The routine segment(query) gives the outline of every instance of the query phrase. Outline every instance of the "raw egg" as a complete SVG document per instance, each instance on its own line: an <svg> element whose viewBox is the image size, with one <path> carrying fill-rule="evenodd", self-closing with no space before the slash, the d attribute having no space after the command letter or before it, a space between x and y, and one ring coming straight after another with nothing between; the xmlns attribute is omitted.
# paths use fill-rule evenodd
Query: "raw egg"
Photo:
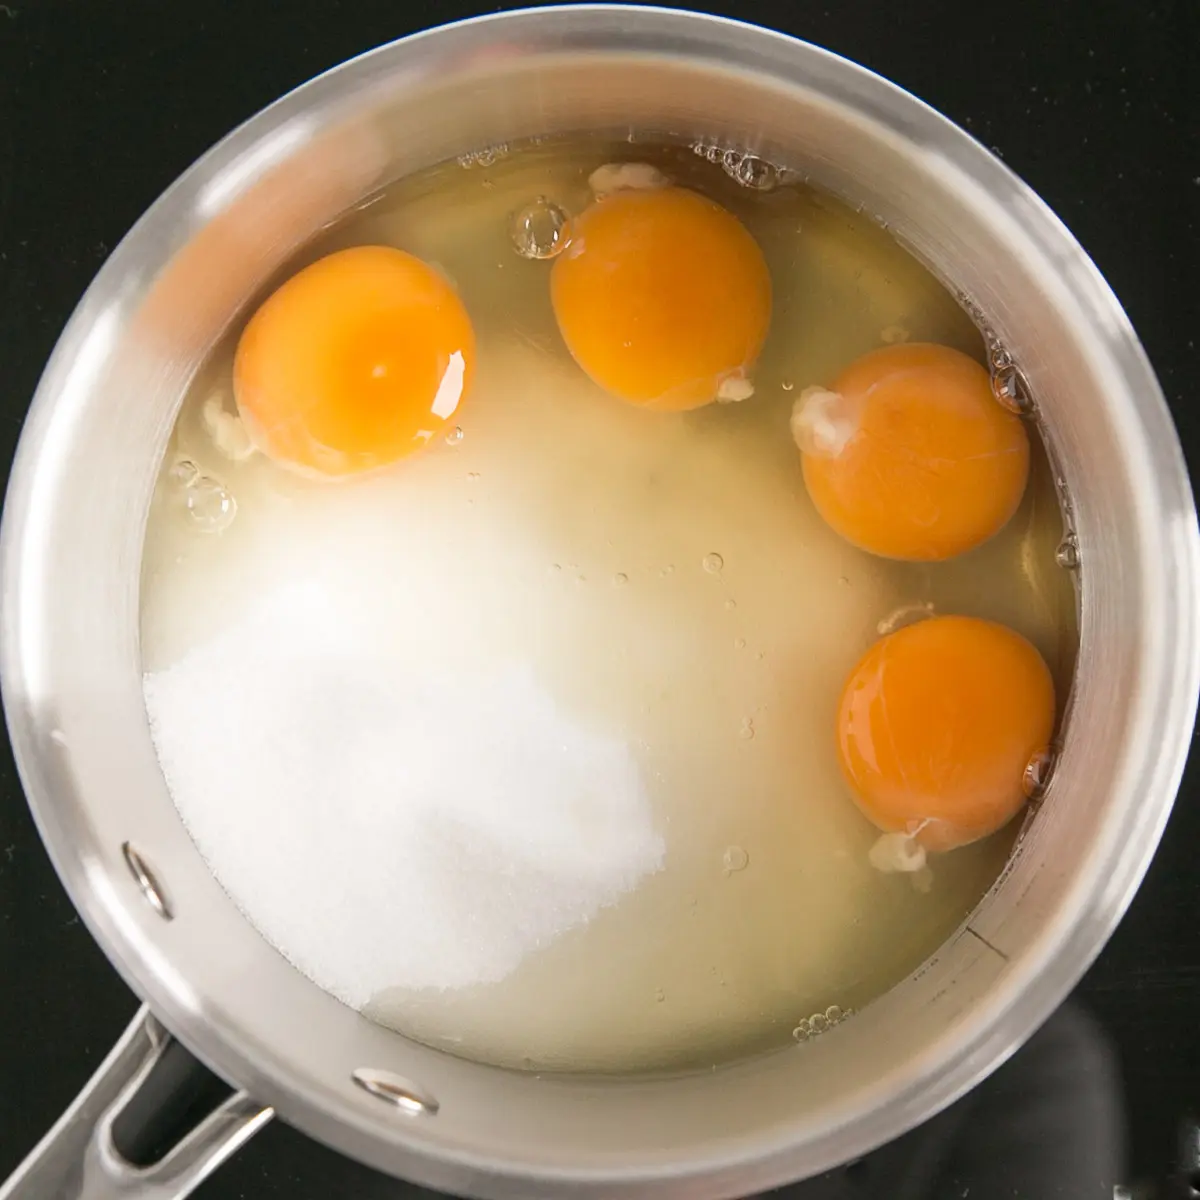
<svg viewBox="0 0 1200 1200"><path fill-rule="evenodd" d="M384 246L363 246L329 254L288 279L258 308L240 337L232 370L237 408L256 447L281 464L323 476L344 476L383 467L426 446L456 413L469 388L474 367L475 341L471 322L454 288L435 269L408 253Z"/></svg>
<svg viewBox="0 0 1200 1200"><path fill-rule="evenodd" d="M823 519L846 540L872 553L894 559L925 561L946 560L980 545L1004 527L1020 503L1029 473L1029 439L1022 420L994 399L987 371L970 357L949 348L930 344L893 345L867 354L850 365L829 388L809 388L797 399L792 418L793 434L802 452L803 475L810 497Z"/></svg>
<svg viewBox="0 0 1200 1200"><path fill-rule="evenodd" d="M1055 718L1055 692L1050 672L1035 646L1007 627L977 618L946 616L919 621L875 642L853 669L843 689L837 712L836 733L841 767L861 810L881 831L910 833L928 851L945 851L987 836L1004 826L1026 801L1023 783L1026 766L1049 745Z"/></svg>
<svg viewBox="0 0 1200 1200"><path fill-rule="evenodd" d="M699 407L719 397L742 400L751 390L746 377L766 338L771 312L771 280L761 249L739 220L717 203L681 187L620 190L604 197L568 223L569 246L554 262L551 280L552 302L559 329L574 360L602 388L621 399L650 408L676 411Z"/></svg>

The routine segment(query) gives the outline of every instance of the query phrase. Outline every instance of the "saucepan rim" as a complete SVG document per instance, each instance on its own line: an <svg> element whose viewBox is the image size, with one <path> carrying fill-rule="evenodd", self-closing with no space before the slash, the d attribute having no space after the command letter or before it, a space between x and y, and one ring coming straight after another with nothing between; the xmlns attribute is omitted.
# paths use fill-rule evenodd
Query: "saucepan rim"
<svg viewBox="0 0 1200 1200"><path fill-rule="evenodd" d="M307 1133L369 1164L440 1186L463 1186L463 1173L517 1177L510 1166L461 1153L452 1167L436 1152L415 1142L387 1144L336 1097L306 1097L283 1063L253 1061L232 1030L217 1028L161 980L162 965L110 910L124 902L110 893L100 898L94 863L85 861L60 820L37 759L45 736L24 697L24 630L37 619L21 577L22 556L34 518L30 502L50 412L62 400L62 384L86 354L90 330L110 311L126 274L150 255L160 270L168 263L182 231L194 228L205 183L339 90L414 65L427 53L467 52L494 40L546 42L555 21L583 36L591 29L623 53L654 52L678 34L699 63L776 74L780 54L800 66L819 64L845 81L836 101L907 140L915 126L927 132L957 170L1001 184L1008 198L1019 198L1037 254L1060 269L1099 318L1096 332L1119 371L1147 470L1146 506L1161 518L1161 573L1174 598L1169 642L1149 697L1158 734L1154 749L1138 744L1150 805L1128 817L1129 842L1113 850L1107 884L982 1005L979 1019L959 1039L955 1058L884 1114L843 1133L836 1149L844 1161L914 1124L914 1104L925 1117L950 1103L1002 1061L1058 1004L1103 946L1145 872L1170 810L1190 746L1200 675L1200 613L1200 537L1187 473L1168 409L1136 336L1107 285L1073 237L1041 201L966 133L904 90L848 60L780 33L711 15L649 6L588 4L507 11L432 29L368 51L290 92L228 135L168 188L119 245L87 291L58 342L31 406L11 477L0 534L0 569L6 618L0 641L0 675L13 750L32 810L60 878L108 957L191 1049L223 1075L249 1087ZM728 1193L729 1171L739 1170L746 1191L793 1179L788 1145L764 1146L752 1170L716 1147L706 1159L654 1170L614 1168L602 1178L588 1171L547 1173L539 1180L581 1195L643 1195L657 1182L711 1181L707 1194ZM256 176L251 165L238 186L249 186Z"/></svg>

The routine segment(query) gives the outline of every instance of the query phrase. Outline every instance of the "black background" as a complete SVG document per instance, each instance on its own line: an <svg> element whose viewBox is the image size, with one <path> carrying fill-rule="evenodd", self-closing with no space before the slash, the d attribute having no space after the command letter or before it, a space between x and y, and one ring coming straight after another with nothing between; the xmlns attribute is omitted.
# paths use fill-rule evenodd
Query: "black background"
<svg viewBox="0 0 1200 1200"><path fill-rule="evenodd" d="M711 10L774 26L844 54L886 75L945 112L1002 157L1056 209L1104 271L1141 334L1172 407L1193 470L1200 461L1196 352L1200 258L1200 93L1188 77L1200 48L1200 0L975 0L744 0ZM171 180L224 133L286 90L349 56L422 27L496 8L434 1L413 9L395 0L8 0L0 5L0 460L7 468L38 374L75 302L116 242ZM6 749L0 759L0 1180L73 1097L137 1006L79 923L39 846ZM1119 1052L1131 1138L1130 1177L1158 1178L1170 1162L1176 1121L1200 1101L1200 774L1192 766L1159 853L1129 914L1077 995L1105 1025ZM409 1191L274 1125L199 1192L203 1200L396 1196Z"/></svg>

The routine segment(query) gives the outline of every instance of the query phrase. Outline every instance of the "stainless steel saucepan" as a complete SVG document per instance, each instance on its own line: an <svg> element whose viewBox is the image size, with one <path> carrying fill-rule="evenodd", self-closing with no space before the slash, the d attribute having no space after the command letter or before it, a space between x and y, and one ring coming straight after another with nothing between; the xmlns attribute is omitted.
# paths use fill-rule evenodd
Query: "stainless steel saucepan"
<svg viewBox="0 0 1200 1200"><path fill-rule="evenodd" d="M94 936L148 1006L69 1114L3 1189L3 1200L181 1196L274 1113L312 1136L370 1165L434 1187L486 1197L734 1197L811 1175L870 1150L944 1107L1003 1061L1059 1003L1101 948L1142 878L1172 803L1192 731L1200 666L1200 539L1185 467L1164 400L1126 316L1085 253L1035 195L970 137L910 95L839 57L768 31L697 15L644 7L572 7L511 13L436 30L375 50L298 89L231 134L169 189L118 247L82 300L45 371L24 430L3 516L3 690L11 737L30 804L56 868ZM301 976L259 937L212 878L174 811L147 732L138 647L139 562L151 489L182 394L199 364L254 291L305 239L383 183L441 159L535 135L594 129L703 137L747 148L866 208L984 314L1032 391L1064 485L1081 562L1081 647L1063 751L1048 794L1002 878L955 937L915 975L856 1017L810 1043L711 1072L671 1078L539 1078L474 1064L420 1046L363 1019ZM158 1166L135 1171L115 1151L111 1118L173 1036L241 1091Z"/></svg>

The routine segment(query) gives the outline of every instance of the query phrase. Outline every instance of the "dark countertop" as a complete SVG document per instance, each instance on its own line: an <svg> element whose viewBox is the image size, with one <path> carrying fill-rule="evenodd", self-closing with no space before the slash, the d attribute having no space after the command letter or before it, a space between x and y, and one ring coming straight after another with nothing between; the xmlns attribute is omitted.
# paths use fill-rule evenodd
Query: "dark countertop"
<svg viewBox="0 0 1200 1200"><path fill-rule="evenodd" d="M1166 390L1192 466L1200 462L1200 410L1195 397L1200 229L1200 93L1190 74L1200 40L1198 0L979 0L971 5L942 0L743 0L713 10L775 26L844 54L886 75L948 114L1001 156L1055 208L1104 271L1138 329ZM108 253L147 205L208 146L277 95L338 61L416 28L396 0L178 0L7 0L0 10L0 460L8 465L36 379L71 309ZM0 1180L69 1103L137 1006L81 925L41 850L5 746L0 762ZM1127 917L1078 990L1075 1001L1094 1016L1118 1065L1129 1161L1115 1170L1124 1181L1161 1179L1171 1165L1178 1121L1200 1105L1200 877L1191 854L1200 840L1200 771L1193 760L1159 852ZM400 1196L415 1192L346 1161L276 1124L198 1192L206 1200ZM430 0L422 9L427 25L502 7ZM1069 1195L1111 1196L1115 1179Z"/></svg>

